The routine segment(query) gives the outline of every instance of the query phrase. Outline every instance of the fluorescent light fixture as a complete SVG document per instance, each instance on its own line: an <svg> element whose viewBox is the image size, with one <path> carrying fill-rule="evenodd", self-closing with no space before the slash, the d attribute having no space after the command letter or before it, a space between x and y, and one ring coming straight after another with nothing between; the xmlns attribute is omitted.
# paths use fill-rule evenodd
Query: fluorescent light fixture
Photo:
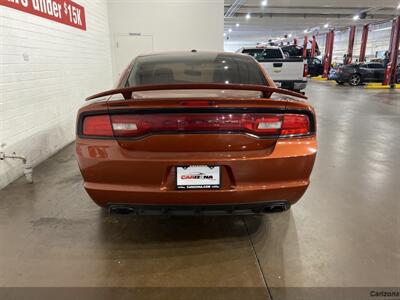
<svg viewBox="0 0 400 300"><path fill-rule="evenodd" d="M241 25L238 23L236 23L236 27L239 27Z"/></svg>
<svg viewBox="0 0 400 300"><path fill-rule="evenodd" d="M302 32L307 33L308 33L308 30L306 29Z"/></svg>
<svg viewBox="0 0 400 300"><path fill-rule="evenodd" d="M230 29L229 27L228 32L231 33L232 31L231 27Z"/></svg>
<svg viewBox="0 0 400 300"><path fill-rule="evenodd" d="M267 1L265 0L261 2L262 7L263 6L267 6Z"/></svg>
<svg viewBox="0 0 400 300"><path fill-rule="evenodd" d="M291 32L288 36L290 39L292 36Z"/></svg>
<svg viewBox="0 0 400 300"><path fill-rule="evenodd" d="M227 35L225 31L223 34L224 37Z"/></svg>
<svg viewBox="0 0 400 300"><path fill-rule="evenodd" d="M327 22L324 26L324 28L328 28L329 26L329 24Z"/></svg>
<svg viewBox="0 0 400 300"><path fill-rule="evenodd" d="M360 19L360 16L359 15L355 15L354 17L353 15L353 20L356 21Z"/></svg>
<svg viewBox="0 0 400 300"><path fill-rule="evenodd" d="M400 10L400 4L398 4L397 9Z"/></svg>
<svg viewBox="0 0 400 300"><path fill-rule="evenodd" d="M246 19L250 19L251 18L251 14L249 13L247 13L246 18Z"/></svg>

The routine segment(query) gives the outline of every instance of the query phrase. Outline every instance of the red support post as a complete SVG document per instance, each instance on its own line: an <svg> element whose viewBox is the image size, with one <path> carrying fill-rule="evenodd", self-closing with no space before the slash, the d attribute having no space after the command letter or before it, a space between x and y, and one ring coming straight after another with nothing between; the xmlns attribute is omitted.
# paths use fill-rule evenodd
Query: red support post
<svg viewBox="0 0 400 300"><path fill-rule="evenodd" d="M312 43L311 54L311 58L315 58L316 46L316 37L314 34L312 37Z"/></svg>
<svg viewBox="0 0 400 300"><path fill-rule="evenodd" d="M303 51L303 58L306 59L307 57L307 52L308 40L308 36L304 36Z"/></svg>
<svg viewBox="0 0 400 300"><path fill-rule="evenodd" d="M356 26L354 25L350 27L350 28L349 36L348 47L345 64L347 65L352 63L353 52L355 36L356 32Z"/></svg>
<svg viewBox="0 0 400 300"><path fill-rule="evenodd" d="M334 30L332 30L327 33L325 49L324 64L324 69L322 77L325 78L327 78L330 70L332 59L333 50L334 40Z"/></svg>
<svg viewBox="0 0 400 300"><path fill-rule="evenodd" d="M367 24L363 26L362 38L361 43L360 49L359 62L365 62L366 47L367 45L369 30L369 24Z"/></svg>
<svg viewBox="0 0 400 300"><path fill-rule="evenodd" d="M390 59L386 67L385 75L383 85L392 85L396 84L397 78L397 62L399 50L400 38L400 16L397 16L394 20L393 22L391 40L390 47L390 51L389 56L390 54Z"/></svg>

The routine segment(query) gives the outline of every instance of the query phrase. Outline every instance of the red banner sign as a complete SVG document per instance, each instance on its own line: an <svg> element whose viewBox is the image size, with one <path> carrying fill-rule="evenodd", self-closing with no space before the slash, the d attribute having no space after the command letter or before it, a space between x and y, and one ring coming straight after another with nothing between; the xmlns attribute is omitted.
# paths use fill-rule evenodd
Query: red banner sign
<svg viewBox="0 0 400 300"><path fill-rule="evenodd" d="M61 23L83 30L86 30L86 26L85 11L84 7L70 0L0 0L0 5L9 7L28 13Z"/></svg>

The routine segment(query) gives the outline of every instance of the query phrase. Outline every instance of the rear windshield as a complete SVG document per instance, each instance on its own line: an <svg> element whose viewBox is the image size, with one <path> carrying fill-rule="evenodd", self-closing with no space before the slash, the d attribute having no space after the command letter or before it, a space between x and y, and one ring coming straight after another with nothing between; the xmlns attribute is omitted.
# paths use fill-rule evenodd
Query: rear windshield
<svg viewBox="0 0 400 300"><path fill-rule="evenodd" d="M260 49L257 48L253 49L245 49L241 52L244 54L247 54L253 57L258 61L262 61L268 59L282 59L283 57L282 53L280 49Z"/></svg>
<svg viewBox="0 0 400 300"><path fill-rule="evenodd" d="M208 83L243 84L267 85L266 80L256 61L249 57L238 55L226 54L192 53L188 54L166 54L141 56L136 59L133 67L127 81L126 86L133 86L151 84Z"/></svg>

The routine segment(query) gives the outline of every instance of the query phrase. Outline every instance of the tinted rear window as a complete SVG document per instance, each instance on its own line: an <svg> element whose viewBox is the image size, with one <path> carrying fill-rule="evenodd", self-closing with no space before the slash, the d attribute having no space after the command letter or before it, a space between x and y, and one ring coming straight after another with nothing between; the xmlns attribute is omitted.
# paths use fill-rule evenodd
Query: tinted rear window
<svg viewBox="0 0 400 300"><path fill-rule="evenodd" d="M281 59L283 58L282 53L280 49L259 49L255 48L257 49L245 49L241 52L244 54L247 54L253 57L258 61L262 61L268 59Z"/></svg>
<svg viewBox="0 0 400 300"><path fill-rule="evenodd" d="M249 57L239 55L223 54L195 53L185 54L166 54L143 56L139 57L135 60L134 65L128 79L127 86L154 84L205 83L248 84L265 85L267 84L258 64L254 60Z"/></svg>

